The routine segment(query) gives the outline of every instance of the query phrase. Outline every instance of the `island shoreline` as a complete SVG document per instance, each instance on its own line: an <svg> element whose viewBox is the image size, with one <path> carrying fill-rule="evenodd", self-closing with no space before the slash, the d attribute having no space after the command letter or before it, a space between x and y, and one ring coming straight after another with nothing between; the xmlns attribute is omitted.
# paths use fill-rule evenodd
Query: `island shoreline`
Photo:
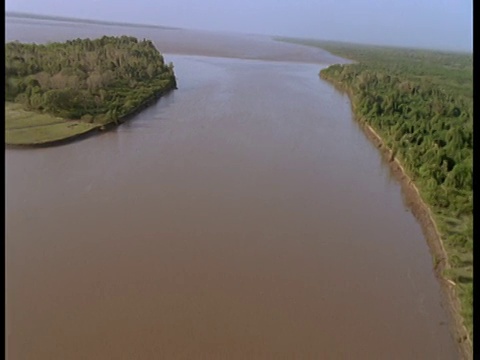
<svg viewBox="0 0 480 360"><path fill-rule="evenodd" d="M166 95L172 91L178 89L176 85L174 85L160 92L140 105L129 113L117 119L104 124L99 124L91 129L81 133L72 135L65 138L54 140L39 143L21 144L10 144L5 141L5 148L10 149L23 149L40 148L58 146L66 145L78 141L110 131L123 124L142 111L158 102L164 95Z"/></svg>

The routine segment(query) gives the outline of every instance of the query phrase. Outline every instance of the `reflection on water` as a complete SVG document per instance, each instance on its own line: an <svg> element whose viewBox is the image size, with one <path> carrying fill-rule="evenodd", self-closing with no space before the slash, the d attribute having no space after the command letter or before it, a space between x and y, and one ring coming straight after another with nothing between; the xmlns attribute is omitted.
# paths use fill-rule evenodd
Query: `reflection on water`
<svg viewBox="0 0 480 360"><path fill-rule="evenodd" d="M174 62L180 88L117 129L67 146L30 150L6 150L6 180L7 342L9 359L159 359L240 359L249 358L350 359L455 359L458 355L446 325L447 321L426 243L417 222L405 209L398 184L391 181L375 147L369 143L353 121L347 98L318 78L319 65L176 55L169 53L165 59ZM60 36L97 31L92 27L80 27ZM265 55L270 48L265 38L256 43ZM271 43L271 57L277 56L282 45ZM254 46L242 48L252 39L237 44L246 55Z"/></svg>

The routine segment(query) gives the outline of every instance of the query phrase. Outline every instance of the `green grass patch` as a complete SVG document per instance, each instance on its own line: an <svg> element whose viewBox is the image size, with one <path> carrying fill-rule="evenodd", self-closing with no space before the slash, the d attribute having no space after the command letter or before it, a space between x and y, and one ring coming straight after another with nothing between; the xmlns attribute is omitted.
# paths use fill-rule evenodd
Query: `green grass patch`
<svg viewBox="0 0 480 360"><path fill-rule="evenodd" d="M76 137L98 127L98 125L75 120L66 120L47 114L40 114L23 110L21 104L5 103L5 143L8 145L36 145L49 143Z"/></svg>
<svg viewBox="0 0 480 360"><path fill-rule="evenodd" d="M24 110L22 104L7 102L5 104L5 116L6 114L5 130L22 129L34 126L52 125L55 124L63 123L66 121L63 119L49 114L45 114L28 111Z"/></svg>

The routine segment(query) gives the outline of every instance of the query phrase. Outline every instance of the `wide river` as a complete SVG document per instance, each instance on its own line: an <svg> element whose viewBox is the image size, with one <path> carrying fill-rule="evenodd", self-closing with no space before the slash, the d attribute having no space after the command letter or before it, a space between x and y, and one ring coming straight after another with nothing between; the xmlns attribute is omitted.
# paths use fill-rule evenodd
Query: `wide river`
<svg viewBox="0 0 480 360"><path fill-rule="evenodd" d="M445 359L458 359L457 348L449 330L449 321L428 248L419 224L405 205L400 188L375 147L367 139L353 119L349 99L317 76L321 68L342 60L318 49L282 43L261 36L61 23L6 18L7 40L43 42L124 33L153 40L168 62L174 62L179 88L115 130L63 146L37 149L6 149L6 342L8 359Z"/></svg>

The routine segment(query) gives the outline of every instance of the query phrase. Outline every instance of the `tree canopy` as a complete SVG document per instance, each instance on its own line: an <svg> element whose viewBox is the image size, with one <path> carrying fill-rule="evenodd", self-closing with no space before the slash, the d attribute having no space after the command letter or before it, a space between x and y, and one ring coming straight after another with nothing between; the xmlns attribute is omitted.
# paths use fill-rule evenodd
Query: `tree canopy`
<svg viewBox="0 0 480 360"><path fill-rule="evenodd" d="M155 98L167 91L177 86L172 64L165 64L163 57L150 40L140 40L129 36L111 37L105 36L97 39L80 39L70 40L63 43L33 44L10 42L5 45L5 100L21 104L28 110L47 113L67 119L83 119L89 122L105 123L113 121L134 111L150 100Z"/></svg>

